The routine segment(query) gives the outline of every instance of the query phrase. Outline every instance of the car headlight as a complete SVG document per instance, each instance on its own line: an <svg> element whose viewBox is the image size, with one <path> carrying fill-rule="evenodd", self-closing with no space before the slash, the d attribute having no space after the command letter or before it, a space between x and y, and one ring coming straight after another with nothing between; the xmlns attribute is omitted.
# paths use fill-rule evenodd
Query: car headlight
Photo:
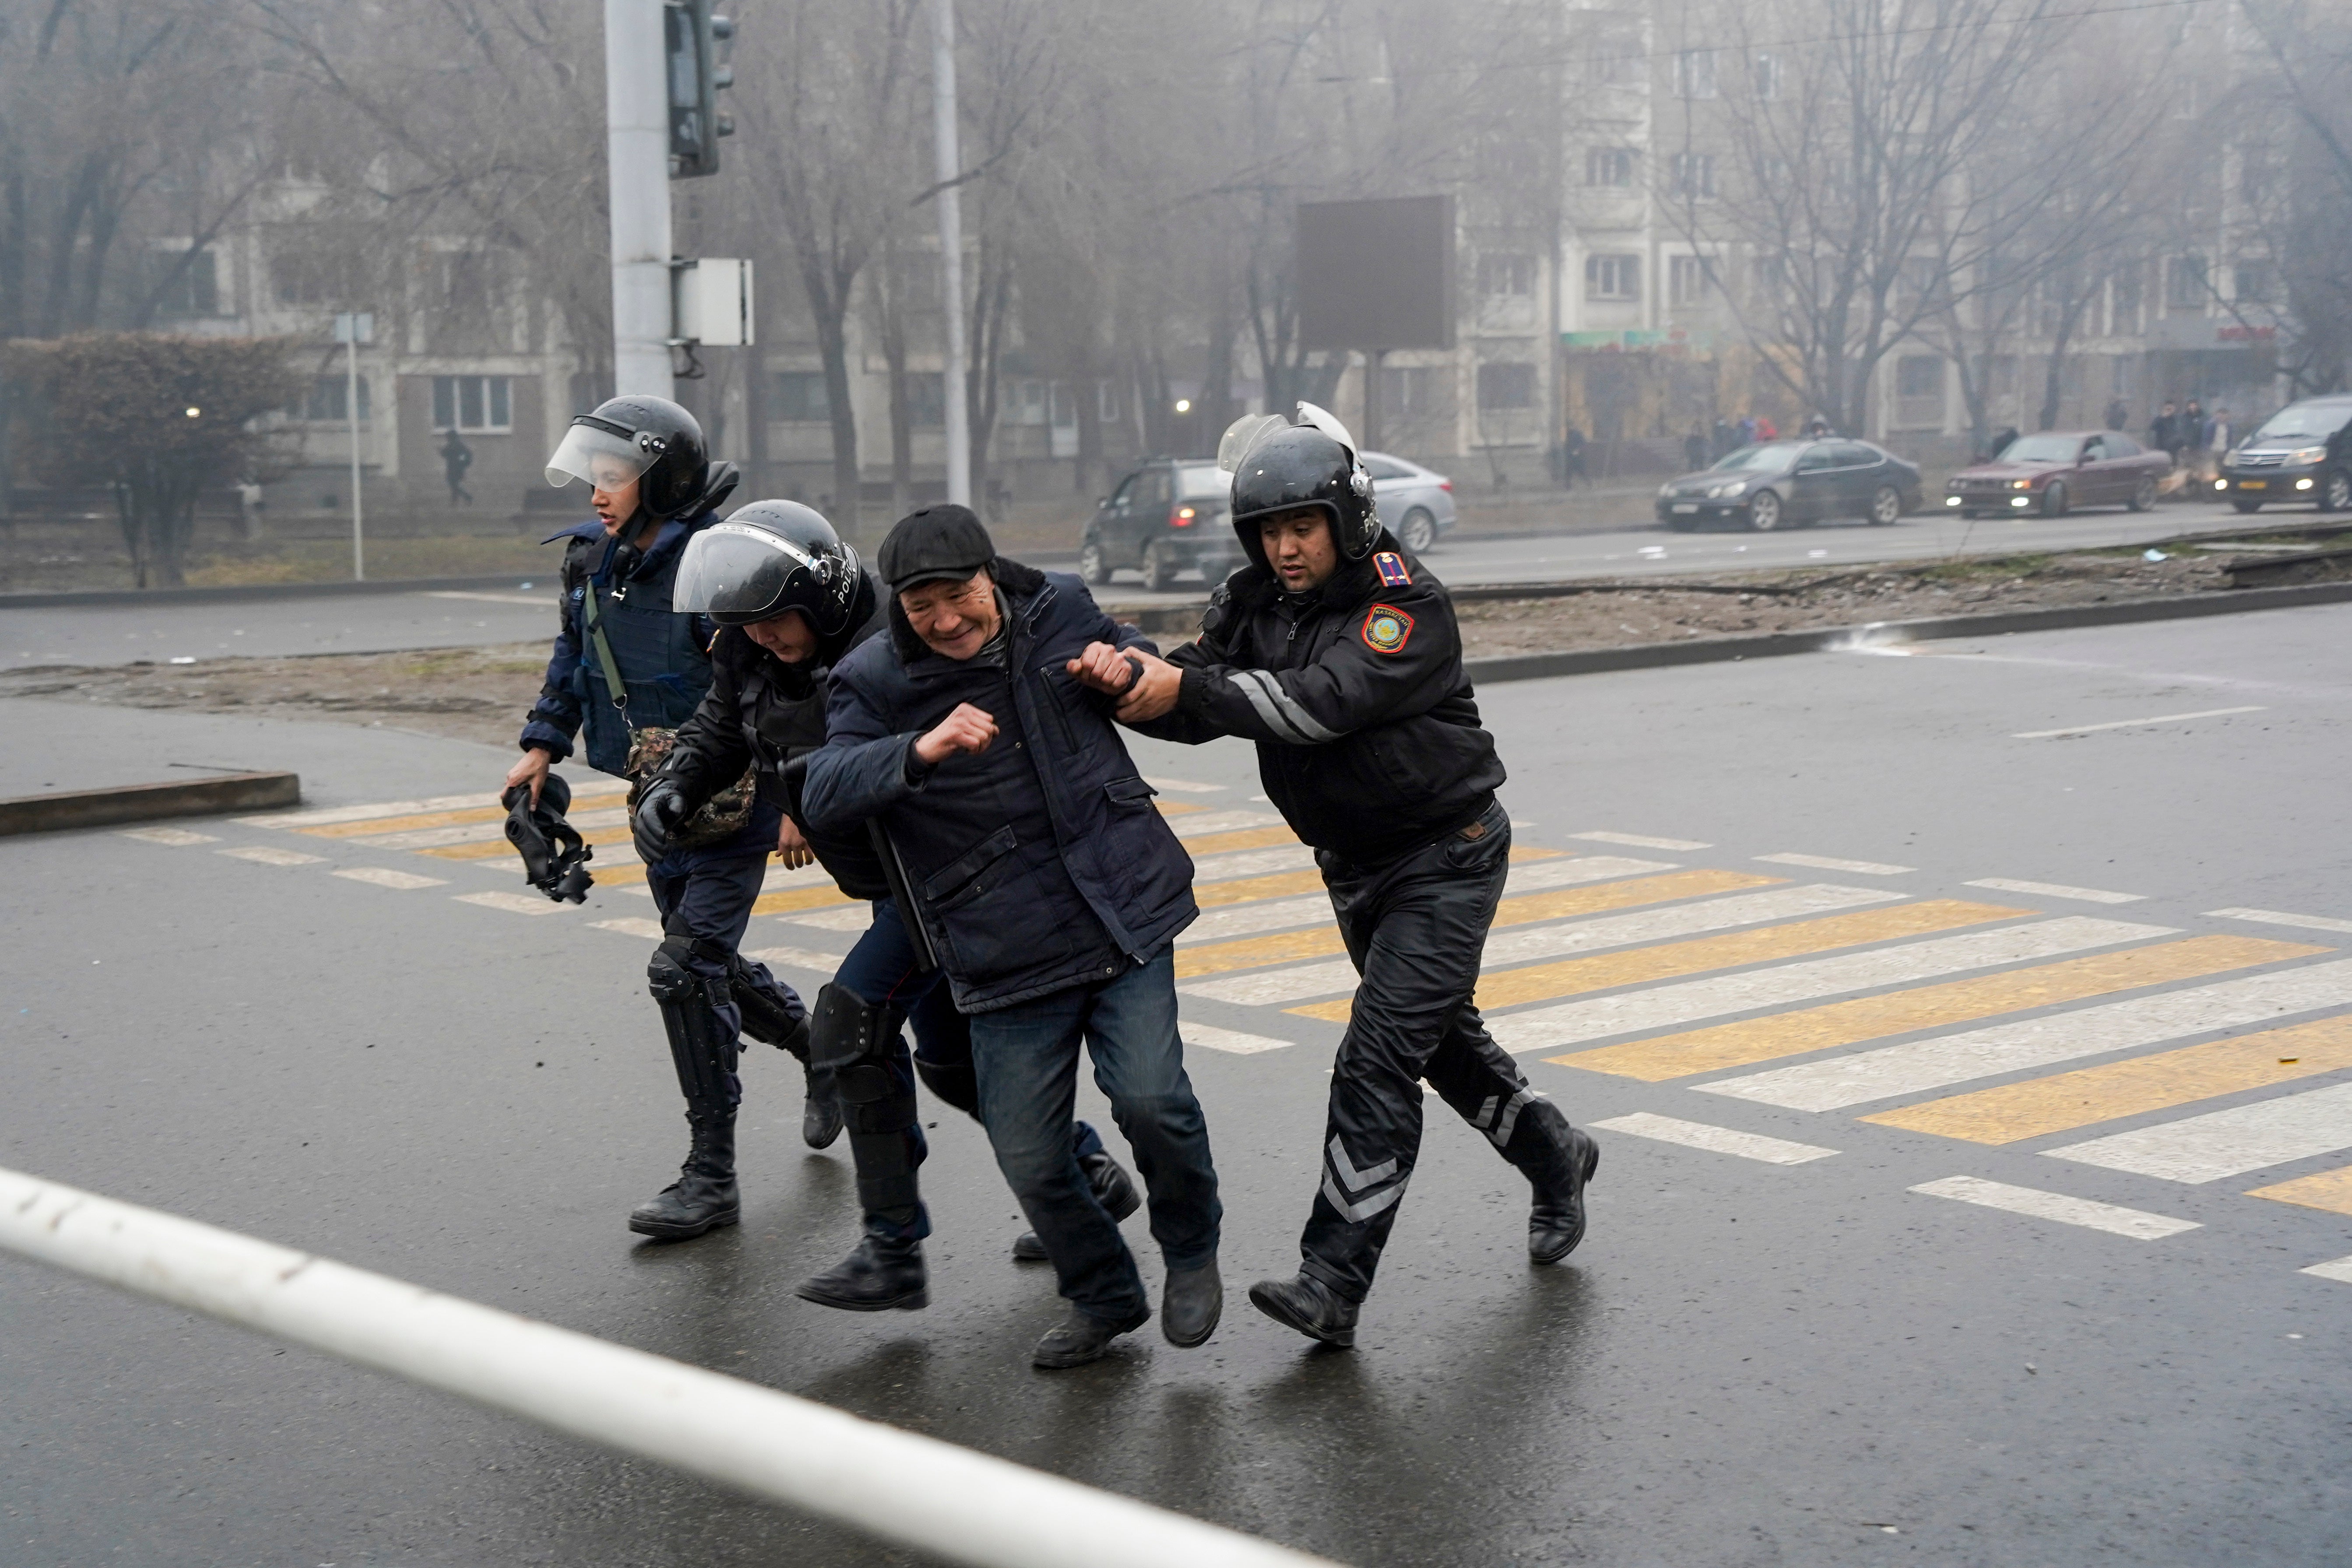
<svg viewBox="0 0 2352 1568"><path fill-rule="evenodd" d="M1956 507L1962 504L1962 498L1956 494L1946 496L1944 504L1949 507Z"/></svg>
<svg viewBox="0 0 2352 1568"><path fill-rule="evenodd" d="M2298 449L2289 454L2286 460L2290 465L2305 466L2316 464L2324 461L2327 456L2326 447L2319 446Z"/></svg>
<svg viewBox="0 0 2352 1568"><path fill-rule="evenodd" d="M2021 479L2010 481L2010 488L2016 489L2026 489L2031 488L2034 481L2029 479Z"/></svg>
<svg viewBox="0 0 2352 1568"><path fill-rule="evenodd" d="M1660 499L1670 499L1675 495L1675 488L1673 482L1669 482L1662 486L1658 494Z"/></svg>
<svg viewBox="0 0 2352 1568"><path fill-rule="evenodd" d="M1709 489L1706 494L1711 499L1736 498L1743 493L1747 486L1747 481L1741 480L1717 485Z"/></svg>

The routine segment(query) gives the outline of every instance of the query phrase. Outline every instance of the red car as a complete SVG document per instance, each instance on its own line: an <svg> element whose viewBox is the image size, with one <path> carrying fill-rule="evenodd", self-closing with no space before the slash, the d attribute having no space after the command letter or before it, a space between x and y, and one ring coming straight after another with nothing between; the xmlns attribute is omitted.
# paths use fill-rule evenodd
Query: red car
<svg viewBox="0 0 2352 1568"><path fill-rule="evenodd" d="M1992 461L1961 469L1948 479L1943 507L1969 518L2032 512L2054 518L2081 506L2120 505L2137 512L2152 507L2172 462L2166 453L2147 450L2119 432L2042 432L2016 438Z"/></svg>

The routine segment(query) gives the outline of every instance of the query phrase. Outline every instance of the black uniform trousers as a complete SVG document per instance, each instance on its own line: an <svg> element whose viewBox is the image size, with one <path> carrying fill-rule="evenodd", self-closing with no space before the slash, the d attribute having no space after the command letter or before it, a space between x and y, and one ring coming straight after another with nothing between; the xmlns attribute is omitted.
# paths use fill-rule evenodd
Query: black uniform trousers
<svg viewBox="0 0 2352 1568"><path fill-rule="evenodd" d="M1356 866L1326 850L1317 855L1349 957L1361 976L1332 1076L1320 1184L1302 1239L1303 1270L1352 1302L1364 1300L1415 1163L1423 1131L1423 1079L1517 1168L1538 1170L1549 1151L1538 1125L1519 1113L1536 1096L1514 1061L1489 1037L1473 1000L1484 944L1506 880L1510 837L1508 816L1496 802L1469 828L1377 867Z"/></svg>

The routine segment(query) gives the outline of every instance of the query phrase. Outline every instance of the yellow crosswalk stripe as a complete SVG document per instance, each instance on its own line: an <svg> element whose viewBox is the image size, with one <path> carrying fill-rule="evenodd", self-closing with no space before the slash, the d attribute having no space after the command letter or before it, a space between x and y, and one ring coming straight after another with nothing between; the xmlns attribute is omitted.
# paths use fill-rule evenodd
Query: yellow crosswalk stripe
<svg viewBox="0 0 2352 1568"><path fill-rule="evenodd" d="M1194 890L1197 904L1205 909L1324 890L1325 885L1319 870L1307 870L1196 883ZM1518 864L1559 857L1560 851L1540 847L1513 846L1509 858L1512 863Z"/></svg>
<svg viewBox="0 0 2352 1568"><path fill-rule="evenodd" d="M1197 837L1187 837L1180 829L1178 836L1190 854L1205 855L1233 850L1265 847L1299 842L1296 835L1286 824L1263 827L1241 829Z"/></svg>
<svg viewBox="0 0 2352 1568"><path fill-rule="evenodd" d="M506 807L493 804L480 806L380 817L295 828L307 836L341 839L438 827L501 821L509 815ZM625 800L625 790L574 795L569 810L571 814L623 805Z"/></svg>
<svg viewBox="0 0 2352 1568"><path fill-rule="evenodd" d="M1164 816L1202 812L1210 809L1201 805L1155 800L1154 804L1158 811Z"/></svg>
<svg viewBox="0 0 2352 1568"><path fill-rule="evenodd" d="M2252 1190L2246 1194L2344 1215L2352 1215L2352 1165Z"/></svg>
<svg viewBox="0 0 2352 1568"><path fill-rule="evenodd" d="M1570 960L1489 973L1482 978L1475 1000L1483 1010L1632 984L2022 916L2034 911L1954 900L1929 900ZM1345 1002L1287 1009L1302 1015L1343 1023L1349 1015Z"/></svg>
<svg viewBox="0 0 2352 1568"><path fill-rule="evenodd" d="M1891 1036L2301 956L2325 950L2261 939L2206 936L1845 1001L1545 1058L1549 1062L1650 1081L1748 1065Z"/></svg>
<svg viewBox="0 0 2352 1568"><path fill-rule="evenodd" d="M1675 872L1502 900L1492 924L1500 927L1776 884L1782 879L1748 873L1699 869ZM1207 944L1177 952L1175 971L1179 979L1306 958L1337 955L1346 951L1337 928L1327 928Z"/></svg>
<svg viewBox="0 0 2352 1568"><path fill-rule="evenodd" d="M493 859L515 855L513 847L503 837L465 843L420 848L415 852L444 859L465 861ZM633 843L633 836L626 824L583 830L583 842L597 847Z"/></svg>
<svg viewBox="0 0 2352 1568"><path fill-rule="evenodd" d="M2158 1053L1874 1113L1860 1120L1982 1143L2000 1144L2323 1074L2352 1065L2352 1014L2320 1021Z"/></svg>
<svg viewBox="0 0 2352 1568"><path fill-rule="evenodd" d="M856 902L830 882L822 885L761 894L752 906L753 915L781 914Z"/></svg>

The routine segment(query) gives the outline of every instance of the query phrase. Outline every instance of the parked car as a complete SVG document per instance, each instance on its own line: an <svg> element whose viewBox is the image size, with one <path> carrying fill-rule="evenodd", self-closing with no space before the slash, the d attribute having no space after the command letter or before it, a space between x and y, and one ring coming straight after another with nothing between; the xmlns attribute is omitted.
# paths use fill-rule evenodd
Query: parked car
<svg viewBox="0 0 2352 1568"><path fill-rule="evenodd" d="M1166 591L1183 570L1197 570L1209 584L1220 581L1240 562L1240 551L1230 524L1231 476L1210 459L1149 458L1122 479L1110 495L1100 500L1081 537L1079 574L1089 584L1105 585L1120 568L1139 570L1147 591Z"/></svg>
<svg viewBox="0 0 2352 1568"><path fill-rule="evenodd" d="M1423 553L1456 525L1456 513L1450 479L1404 458L1366 450L1360 457L1372 483L1380 518L1408 551Z"/></svg>
<svg viewBox="0 0 2352 1568"><path fill-rule="evenodd" d="M2213 485L2217 499L2226 497L2240 513L2252 513L2267 503L2312 501L2321 510L2352 510L2352 396L2333 395L2296 402L2274 415L2222 460Z"/></svg>
<svg viewBox="0 0 2352 1568"><path fill-rule="evenodd" d="M2033 512L2054 518L2078 507L2116 504L2138 512L2154 506L2161 482L2173 467L2168 453L2147 450L2117 431L2045 431L2017 437L1991 460L1958 470L1948 480L1943 506L1967 518Z"/></svg>
<svg viewBox="0 0 2352 1568"><path fill-rule="evenodd" d="M1917 467L1868 442L1833 437L1826 439L1776 441L1739 447L1706 469L1670 480L1661 489L1655 505L1657 519L1675 531L1690 531L1709 521L1730 521L1761 532L1793 524L1851 518L1887 526L1921 503L1921 478Z"/></svg>

